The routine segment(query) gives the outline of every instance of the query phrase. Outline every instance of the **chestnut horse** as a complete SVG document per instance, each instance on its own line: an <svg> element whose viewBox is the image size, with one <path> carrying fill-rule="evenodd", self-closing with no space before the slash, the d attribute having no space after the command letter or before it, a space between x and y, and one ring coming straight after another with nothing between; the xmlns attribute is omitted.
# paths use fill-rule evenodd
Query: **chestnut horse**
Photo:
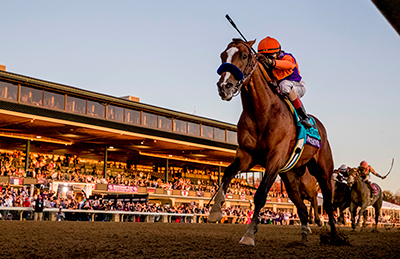
<svg viewBox="0 0 400 259"><path fill-rule="evenodd" d="M282 98L273 87L274 82L268 74L264 72L251 51L254 41L246 42L240 39L234 39L221 54L221 59L227 69L221 72L222 64L219 70L220 78L217 84L219 93L222 100L230 101L236 95L240 93L243 110L237 125L238 146L234 160L225 170L221 185L216 195L215 200L208 219L211 223L222 219L221 205L225 200L225 194L232 178L240 172L247 171L257 164L265 168L265 173L254 197L254 211L252 220L239 243L254 246L254 235L257 231L257 227L260 209L265 206L267 194L279 173L284 182L289 196L296 206L302 226L302 242L307 243L307 236L308 214L299 189L299 178L305 173L306 167L317 180L323 193L324 202L323 206L329 217L329 222L331 229L331 237L336 238L336 230L332 207L332 194L333 190L331 181L334 167L331 150L326 131L322 123L314 117L321 137L321 149L306 144L299 160L293 169L282 174L280 170L286 164L295 145L297 134L293 116Z"/></svg>
<svg viewBox="0 0 400 259"><path fill-rule="evenodd" d="M309 212L308 219L311 224L312 220L312 212L314 209L314 221L318 226L322 226L323 225L320 219L320 217L318 211L318 200L317 198L319 189L318 187L316 178L311 175L307 169L303 176L300 177L299 182L299 187L301 194L302 199L310 201L311 204ZM308 232L311 232L310 228Z"/></svg>

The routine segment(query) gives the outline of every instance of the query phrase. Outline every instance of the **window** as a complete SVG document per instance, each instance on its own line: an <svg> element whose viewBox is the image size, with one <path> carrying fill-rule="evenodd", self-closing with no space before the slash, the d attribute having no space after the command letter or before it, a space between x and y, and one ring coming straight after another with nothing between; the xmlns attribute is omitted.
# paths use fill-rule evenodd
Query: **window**
<svg viewBox="0 0 400 259"><path fill-rule="evenodd" d="M205 125L202 125L202 127L201 136L203 137L212 139L213 137L213 127Z"/></svg>
<svg viewBox="0 0 400 259"><path fill-rule="evenodd" d="M157 115L145 112L143 112L143 125L149 127L157 128Z"/></svg>
<svg viewBox="0 0 400 259"><path fill-rule="evenodd" d="M237 141L237 132L228 130L227 133L227 142L235 144L239 143Z"/></svg>
<svg viewBox="0 0 400 259"><path fill-rule="evenodd" d="M172 127L172 119L169 117L167 117L159 115L158 118L158 127L165 130L169 130L170 131Z"/></svg>
<svg viewBox="0 0 400 259"><path fill-rule="evenodd" d="M86 115L86 100L84 99L79 98L70 96L67 96L67 100L66 111L78 114Z"/></svg>
<svg viewBox="0 0 400 259"><path fill-rule="evenodd" d="M105 116L105 108L104 104L98 103L99 102L89 101L88 99L87 104L87 115L89 115L94 117L103 118L104 120Z"/></svg>
<svg viewBox="0 0 400 259"><path fill-rule="evenodd" d="M18 85L14 85L10 83L0 81L0 98L14 101L17 101Z"/></svg>
<svg viewBox="0 0 400 259"><path fill-rule="evenodd" d="M188 122L188 134L198 136L200 136L200 124L196 123Z"/></svg>
<svg viewBox="0 0 400 259"><path fill-rule="evenodd" d="M141 112L136 110L126 109L125 110L125 122L128 123L140 125L140 114Z"/></svg>
<svg viewBox="0 0 400 259"><path fill-rule="evenodd" d="M61 94L44 91L43 106L54 109L63 110L64 110L65 95Z"/></svg>
<svg viewBox="0 0 400 259"><path fill-rule="evenodd" d="M21 98L20 102L23 103L39 106L42 106L43 92L43 90L41 90L29 87L23 86L21 86Z"/></svg>
<svg viewBox="0 0 400 259"><path fill-rule="evenodd" d="M221 141L225 141L225 129L218 128L214 128L214 139L217 140Z"/></svg>
<svg viewBox="0 0 400 259"><path fill-rule="evenodd" d="M124 108L116 106L110 105L108 105L107 108L107 119L112 120L121 121L121 123L124 119Z"/></svg>
<svg viewBox="0 0 400 259"><path fill-rule="evenodd" d="M182 120L176 119L174 119L174 132L183 133L183 134L187 134L187 122Z"/></svg>

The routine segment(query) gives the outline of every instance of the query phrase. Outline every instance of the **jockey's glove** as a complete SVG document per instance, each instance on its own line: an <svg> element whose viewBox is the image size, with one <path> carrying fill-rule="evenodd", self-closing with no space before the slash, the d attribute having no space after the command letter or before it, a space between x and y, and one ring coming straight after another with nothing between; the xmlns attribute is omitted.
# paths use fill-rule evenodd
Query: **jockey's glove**
<svg viewBox="0 0 400 259"><path fill-rule="evenodd" d="M270 67L273 65L273 60L259 53L257 53L256 56L258 61L265 64Z"/></svg>

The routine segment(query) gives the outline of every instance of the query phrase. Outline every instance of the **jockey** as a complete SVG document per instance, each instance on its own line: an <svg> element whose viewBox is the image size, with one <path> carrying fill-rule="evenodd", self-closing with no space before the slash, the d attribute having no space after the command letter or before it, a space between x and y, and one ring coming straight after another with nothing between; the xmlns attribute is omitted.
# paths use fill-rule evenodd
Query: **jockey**
<svg viewBox="0 0 400 259"><path fill-rule="evenodd" d="M305 127L309 128L313 126L300 99L306 93L305 83L300 75L297 61L292 54L282 51L280 43L275 39L268 36L259 42L257 59L268 66L273 68L272 72L278 83L280 93L289 99L295 108L297 113L300 117L301 122Z"/></svg>
<svg viewBox="0 0 400 259"><path fill-rule="evenodd" d="M348 176L349 166L348 166L344 164L343 164L339 167L338 172L338 174L336 179L341 182L344 180L346 180Z"/></svg>
<svg viewBox="0 0 400 259"><path fill-rule="evenodd" d="M361 161L360 165L358 168L358 172L359 172L361 177L371 191L371 198L373 195L374 190L370 181L370 173L374 174L376 176L382 178L380 179L385 179L386 177L387 176L383 176L383 177L376 172L366 161Z"/></svg>

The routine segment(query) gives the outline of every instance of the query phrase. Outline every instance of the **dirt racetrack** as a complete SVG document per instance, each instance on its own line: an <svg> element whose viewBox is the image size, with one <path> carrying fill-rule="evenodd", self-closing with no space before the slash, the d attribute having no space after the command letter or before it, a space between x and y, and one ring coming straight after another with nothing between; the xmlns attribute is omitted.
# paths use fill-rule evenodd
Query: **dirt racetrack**
<svg viewBox="0 0 400 259"><path fill-rule="evenodd" d="M44 221L40 222L26 221L0 221L1 230L0 235L1 258L400 258L400 229L394 228L387 230L380 228L380 233L372 233L370 227L364 232L357 231L353 233L350 228L340 228L342 233L348 236L351 246L336 246L321 245L319 236L324 230L313 226L314 233L309 236L309 244L305 246L300 244L300 226L260 225L256 238L256 247L239 246L238 242L245 231L247 225L215 224L160 223L106 222L54 222Z"/></svg>

